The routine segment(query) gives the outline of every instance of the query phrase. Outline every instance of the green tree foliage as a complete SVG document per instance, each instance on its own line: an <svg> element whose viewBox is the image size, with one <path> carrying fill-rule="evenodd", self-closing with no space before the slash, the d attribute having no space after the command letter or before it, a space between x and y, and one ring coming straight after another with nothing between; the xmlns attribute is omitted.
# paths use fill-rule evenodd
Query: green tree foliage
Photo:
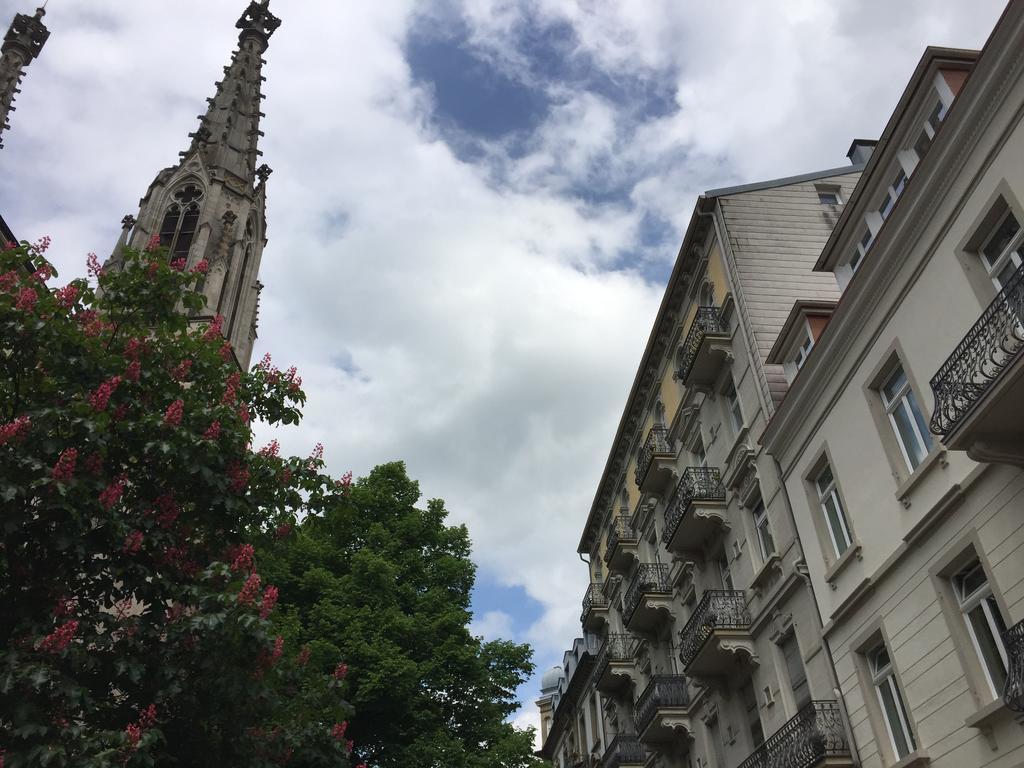
<svg viewBox="0 0 1024 768"><path fill-rule="evenodd" d="M186 273L184 261L170 263L155 243L145 253L125 252L122 268L105 274L92 255L89 272L98 279L99 292L84 279L53 289L44 243L0 248L0 767L99 766L349 766L343 675L327 675L328 651L321 648L319 668L310 667L301 648L280 638L271 623L277 591L256 571L250 539L288 534L295 514L314 515L346 490L321 473L321 460L278 457L276 444L254 454L250 417L276 424L297 423L304 397L293 371L284 374L265 363L246 374L239 372L217 321L190 325L185 313L201 309L194 287L205 271L205 261Z"/></svg>
<svg viewBox="0 0 1024 768"><path fill-rule="evenodd" d="M402 462L380 466L353 485L350 493L318 517L304 521L294 536L259 553L264 573L281 588L281 609L277 620L282 634L293 644L309 644L313 663L325 671L340 654L349 664L350 698L357 711L350 724L360 758L375 768L517 768L541 764L533 755L533 732L517 730L504 720L517 709L515 690L533 671L530 647L502 641L483 642L469 634L470 599L475 577L466 527L447 526L444 502L434 499L419 509L420 489L407 475Z"/></svg>

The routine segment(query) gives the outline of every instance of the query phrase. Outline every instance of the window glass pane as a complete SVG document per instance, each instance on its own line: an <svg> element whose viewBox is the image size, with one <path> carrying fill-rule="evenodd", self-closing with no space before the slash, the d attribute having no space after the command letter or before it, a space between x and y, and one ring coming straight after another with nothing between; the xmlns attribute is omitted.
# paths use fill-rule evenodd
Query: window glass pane
<svg viewBox="0 0 1024 768"><path fill-rule="evenodd" d="M914 149L919 159L924 157L930 147L932 140L926 131L922 130L914 145Z"/></svg>
<svg viewBox="0 0 1024 768"><path fill-rule="evenodd" d="M955 578L958 593L961 600L970 596L987 584L987 578L983 569L978 561L974 560L971 564L959 572Z"/></svg>
<svg viewBox="0 0 1024 768"><path fill-rule="evenodd" d="M797 707L802 707L810 701L810 694L807 682L805 669L801 658L798 644L795 635L791 634L782 645L782 650L791 687Z"/></svg>
<svg viewBox="0 0 1024 768"><path fill-rule="evenodd" d="M908 738L903 725L905 714L903 707L902 700L896 687L894 678L888 677L879 684L878 689L885 717L892 735L895 749L898 758L903 758L912 751Z"/></svg>
<svg viewBox="0 0 1024 768"><path fill-rule="evenodd" d="M817 479L817 483L819 495L824 495L827 489L833 483L833 475L830 466L826 464Z"/></svg>
<svg viewBox="0 0 1024 768"><path fill-rule="evenodd" d="M937 102L928 118L928 123L932 126L933 130L938 130L939 125L947 112L943 103L941 100Z"/></svg>
<svg viewBox="0 0 1024 768"><path fill-rule="evenodd" d="M890 664L889 654L884 644L875 649L870 653L870 657L873 674L877 674Z"/></svg>
<svg viewBox="0 0 1024 768"><path fill-rule="evenodd" d="M905 398L906 402L912 413L917 427L920 440L923 444L926 455L932 449L932 436L924 418L913 391L908 389Z"/></svg>
<svg viewBox="0 0 1024 768"><path fill-rule="evenodd" d="M1012 213L1008 213L999 225L990 239L985 245L982 250L990 269L1006 249L1020 228L1019 223Z"/></svg>
<svg viewBox="0 0 1024 768"><path fill-rule="evenodd" d="M907 456L911 469L915 469L921 462L925 455L925 449L918 438L905 400L892 413L892 418L900 440Z"/></svg>
<svg viewBox="0 0 1024 768"><path fill-rule="evenodd" d="M845 529L845 521L842 517L842 513L837 504L837 500L835 494L830 494L825 500L823 504L828 524L832 534L835 545L837 555L842 555L850 545L849 539Z"/></svg>
<svg viewBox="0 0 1024 768"><path fill-rule="evenodd" d="M893 182L892 186L896 196L899 197L902 193L906 184L906 176L902 169L899 169Z"/></svg>
<svg viewBox="0 0 1024 768"><path fill-rule="evenodd" d="M993 614L987 612L982 604L978 604L966 614L977 644L982 663L986 668L995 689L993 693L997 695L1001 694L1006 681L1006 669L1003 659L1001 644L1001 640L997 640L994 633L1003 631L1001 617L997 611ZM994 622L990 623L990 615ZM998 624L994 623L998 617Z"/></svg>
<svg viewBox="0 0 1024 768"><path fill-rule="evenodd" d="M1019 267L1019 263L1012 259L1009 259L997 275L996 280L1000 289L1004 288L1012 278Z"/></svg>
<svg viewBox="0 0 1024 768"><path fill-rule="evenodd" d="M887 404L892 403L896 398L901 389L906 385L907 381L902 367L898 367L893 372L883 386L882 391Z"/></svg>
<svg viewBox="0 0 1024 768"><path fill-rule="evenodd" d="M839 201L837 195L831 192L818 192L819 201L821 204L838 205Z"/></svg>

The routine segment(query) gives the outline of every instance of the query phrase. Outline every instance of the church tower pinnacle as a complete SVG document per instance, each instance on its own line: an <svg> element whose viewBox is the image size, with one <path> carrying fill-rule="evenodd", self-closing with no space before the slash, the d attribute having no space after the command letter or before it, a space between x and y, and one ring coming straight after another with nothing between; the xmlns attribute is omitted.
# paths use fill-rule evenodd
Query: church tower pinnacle
<svg viewBox="0 0 1024 768"><path fill-rule="evenodd" d="M272 169L259 162L260 125L264 58L270 38L282 22L269 11L269 0L252 0L237 23L239 42L209 104L177 165L161 170L142 199L138 216L125 216L122 234L109 263L116 266L125 245L142 250L155 235L175 259L184 259L188 269L205 259L209 271L198 289L203 295L207 306L192 319L205 324L222 315L222 328L242 369L248 368L257 331L259 295L262 287L257 278L263 250L266 244L266 185Z"/></svg>
<svg viewBox="0 0 1024 768"><path fill-rule="evenodd" d="M3 132L10 127L9 120L10 113L16 110L13 104L26 69L40 53L50 34L42 19L45 14L44 8L39 7L33 16L17 13L0 47L0 148L3 148L2 137Z"/></svg>

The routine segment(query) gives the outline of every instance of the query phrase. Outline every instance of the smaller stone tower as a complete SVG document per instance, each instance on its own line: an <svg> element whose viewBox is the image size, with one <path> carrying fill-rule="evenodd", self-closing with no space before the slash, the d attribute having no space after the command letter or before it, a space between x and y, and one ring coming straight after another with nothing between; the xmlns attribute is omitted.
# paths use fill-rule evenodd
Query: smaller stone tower
<svg viewBox="0 0 1024 768"><path fill-rule="evenodd" d="M212 98L207 99L208 107L178 164L160 171L141 201L138 217L126 216L122 222L122 235L108 263L116 268L124 245L142 250L155 235L174 258L185 259L188 269L204 259L210 268L199 289L206 301L205 309L192 318L205 324L222 315L222 329L243 369L249 365L257 329L259 296L262 286L258 280L261 257L266 243L266 184L272 169L258 164L262 94L264 55L271 37L282 22L269 11L269 0L253 0L238 21L239 43Z"/></svg>
<svg viewBox="0 0 1024 768"><path fill-rule="evenodd" d="M33 16L19 13L15 17L0 47L0 148L3 147L2 135L10 126L9 117L11 112L15 111L13 104L26 69L40 53L50 34L42 19L45 14L44 8L38 8Z"/></svg>

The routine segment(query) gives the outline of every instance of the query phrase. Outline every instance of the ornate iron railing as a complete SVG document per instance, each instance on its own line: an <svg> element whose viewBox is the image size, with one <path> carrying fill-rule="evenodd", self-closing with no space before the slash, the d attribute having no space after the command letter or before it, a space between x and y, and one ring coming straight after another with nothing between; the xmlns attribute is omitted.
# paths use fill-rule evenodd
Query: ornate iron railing
<svg viewBox="0 0 1024 768"><path fill-rule="evenodd" d="M664 708L687 708L690 702L687 681L684 676L672 675L655 675L637 700L634 709L635 725L638 733L642 733L652 721L657 711Z"/></svg>
<svg viewBox="0 0 1024 768"><path fill-rule="evenodd" d="M598 653L595 665L595 678L600 680L610 662L627 662L633 660L641 642L640 638L635 635L627 633L610 633L605 640Z"/></svg>
<svg viewBox="0 0 1024 768"><path fill-rule="evenodd" d="M624 620L628 624L645 593L671 593L671 586L668 579L669 569L668 564L652 563L644 563L639 565L624 598Z"/></svg>
<svg viewBox="0 0 1024 768"><path fill-rule="evenodd" d="M629 733L620 733L613 738L606 748L601 763L601 768L618 768L623 765L634 765L643 764L646 756L643 748L636 735Z"/></svg>
<svg viewBox="0 0 1024 768"><path fill-rule="evenodd" d="M707 334L728 334L728 327L719 308L715 306L704 306L699 307L683 345L679 367L676 374L679 381L685 382L688 375L699 352L701 346Z"/></svg>
<svg viewBox="0 0 1024 768"><path fill-rule="evenodd" d="M620 515L613 519L608 532L604 559L606 563L610 561L613 556L615 549L621 541L630 541L634 542L638 539L633 523L633 515Z"/></svg>
<svg viewBox="0 0 1024 768"><path fill-rule="evenodd" d="M1003 694L1004 701L1009 709L1018 712L1024 712L1024 620L1007 630L1003 637L1008 659L1007 678Z"/></svg>
<svg viewBox="0 0 1024 768"><path fill-rule="evenodd" d="M672 453L668 440L668 427L661 425L653 425L650 430L640 454L635 471L635 481L638 487L641 487L649 471L655 456L660 455L668 455Z"/></svg>
<svg viewBox="0 0 1024 768"><path fill-rule="evenodd" d="M582 603L581 623L585 622L588 614L594 608L608 608L608 601L604 589L604 583L591 583L586 591Z"/></svg>
<svg viewBox="0 0 1024 768"><path fill-rule="evenodd" d="M742 763L738 768L811 768L827 757L848 755L850 750L839 706L835 701L811 701Z"/></svg>
<svg viewBox="0 0 1024 768"><path fill-rule="evenodd" d="M662 536L663 543L667 544L675 535L680 523L688 512L694 501L725 501L726 491L718 468L708 467L688 467L684 471L672 497L665 509L665 526Z"/></svg>
<svg viewBox="0 0 1024 768"><path fill-rule="evenodd" d="M1003 287L932 379L930 383L935 398L935 409L931 419L930 428L933 433L944 436L951 432L977 404L1006 368L1019 358L1024 347L1024 266L1021 266Z"/></svg>
<svg viewBox="0 0 1024 768"><path fill-rule="evenodd" d="M748 629L750 622L750 615L746 603L744 593L740 591L710 590L705 592L696 609L680 633L680 658L685 668L692 662L716 629Z"/></svg>

